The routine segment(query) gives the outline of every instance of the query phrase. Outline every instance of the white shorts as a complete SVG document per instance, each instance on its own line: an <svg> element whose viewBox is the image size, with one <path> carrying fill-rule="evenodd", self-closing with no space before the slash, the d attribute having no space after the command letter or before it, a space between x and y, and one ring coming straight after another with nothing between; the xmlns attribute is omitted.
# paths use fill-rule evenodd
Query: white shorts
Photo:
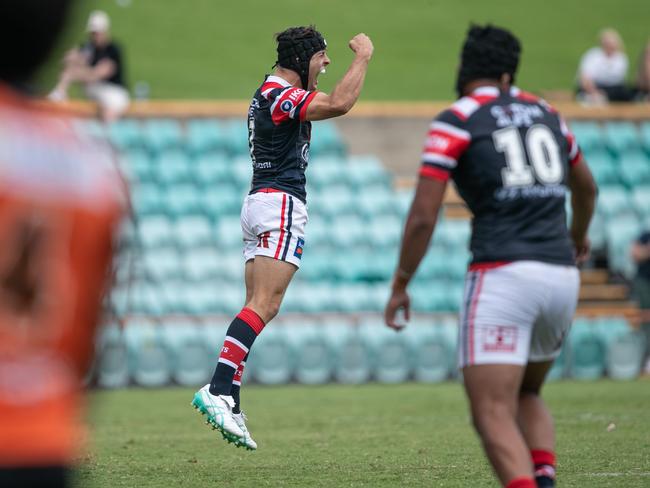
<svg viewBox="0 0 650 488"><path fill-rule="evenodd" d="M120 114L124 113L128 108L130 101L129 92L123 87L113 83L101 82L86 84L86 93L89 98L96 101L102 108L107 109Z"/></svg>
<svg viewBox="0 0 650 488"><path fill-rule="evenodd" d="M246 262L257 256L265 256L288 262L299 268L305 242L304 233L308 218L306 205L297 198L282 192L261 192L246 196L241 213L241 222L244 238L244 255Z"/></svg>
<svg viewBox="0 0 650 488"><path fill-rule="evenodd" d="M576 267L548 264L535 261L518 261L492 268L469 271L466 278L464 297L460 317L458 361L460 368L471 365L488 364L509 364L524 365L530 362L540 362L552 360L558 356L564 339L568 333L576 309L580 284L579 272Z"/></svg>

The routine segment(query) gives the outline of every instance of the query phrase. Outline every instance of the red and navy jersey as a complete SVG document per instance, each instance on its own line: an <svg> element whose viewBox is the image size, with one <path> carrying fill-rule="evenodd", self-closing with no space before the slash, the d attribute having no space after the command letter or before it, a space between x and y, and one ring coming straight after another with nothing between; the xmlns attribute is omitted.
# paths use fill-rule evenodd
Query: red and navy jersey
<svg viewBox="0 0 650 488"><path fill-rule="evenodd" d="M317 93L316 91L305 91L276 76L267 76L263 84L256 92L251 103L248 114L249 147L253 166L253 177L251 194L263 188L271 188L283 191L305 202L306 198L305 183L305 171L308 164L311 130L311 123L305 120L307 108Z"/></svg>
<svg viewBox="0 0 650 488"><path fill-rule="evenodd" d="M565 204L569 167L578 162L581 156L575 139L558 113L543 100L513 87L507 94L494 87L485 86L477 89L469 96L461 98L432 122L422 156L421 176L445 181L452 177L459 193L473 213L471 247L472 264L529 260L558 264L574 264L573 249L566 223Z"/></svg>

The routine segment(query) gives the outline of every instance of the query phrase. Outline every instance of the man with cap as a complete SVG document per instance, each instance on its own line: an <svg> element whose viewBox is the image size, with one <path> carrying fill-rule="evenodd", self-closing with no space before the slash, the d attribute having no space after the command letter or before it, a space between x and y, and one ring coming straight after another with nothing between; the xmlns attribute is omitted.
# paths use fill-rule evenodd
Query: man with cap
<svg viewBox="0 0 650 488"><path fill-rule="evenodd" d="M252 99L248 114L249 145L253 168L251 191L244 201L241 217L244 244L246 299L245 306L229 326L212 381L197 392L192 403L196 409L207 416L207 422L220 431L225 439L252 450L257 448L246 427L239 403L239 392L243 370L249 351L260 332L277 314L285 292L295 272L299 268L305 242L304 232L307 221L305 171L308 164L312 121L342 116L351 109L359 97L373 50L372 41L364 34L358 34L348 43L355 56L349 68L330 95L317 91L318 77L330 63L325 38L312 26L290 28L276 35L278 57L273 74L266 77Z"/></svg>
<svg viewBox="0 0 650 488"><path fill-rule="evenodd" d="M87 24L87 30L90 40L78 48L68 52L64 60L64 69L57 85L50 95L50 100L61 101L66 99L69 86L74 82L82 83L88 97L98 103L100 116L106 122L114 121L122 115L128 107L130 101L128 91L125 86L122 49L110 38L110 19L104 11L94 11L90 14Z"/></svg>

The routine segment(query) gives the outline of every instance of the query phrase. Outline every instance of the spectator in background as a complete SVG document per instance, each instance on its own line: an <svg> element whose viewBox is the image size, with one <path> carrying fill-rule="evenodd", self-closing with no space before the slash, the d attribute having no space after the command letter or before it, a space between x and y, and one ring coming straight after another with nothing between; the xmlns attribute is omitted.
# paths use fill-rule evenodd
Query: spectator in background
<svg viewBox="0 0 650 488"><path fill-rule="evenodd" d="M637 275L635 279L634 289L642 315L641 318L641 329L645 337L645 357L648 358L645 362L645 371L650 373L650 231L646 231L640 235L638 239L632 243L630 253L633 260L637 265Z"/></svg>
<svg viewBox="0 0 650 488"><path fill-rule="evenodd" d="M90 40L79 48L75 48L67 53L64 59L64 68L57 85L50 95L50 100L61 101L67 99L67 92L72 83L82 83L87 96L98 103L100 115L104 121L109 122L116 120L127 110L130 100L129 93L125 86L122 50L110 37L110 20L107 14L101 11L94 11L90 14L87 24L87 30Z"/></svg>
<svg viewBox="0 0 650 488"><path fill-rule="evenodd" d="M650 101L650 40L648 40L640 56L638 67L637 78L636 82L637 96L636 98L640 101Z"/></svg>
<svg viewBox="0 0 650 488"><path fill-rule="evenodd" d="M610 101L631 101L633 92L624 84L628 68L628 58L624 51L622 39L615 29L604 29L600 34L600 47L591 48L581 57L578 73L578 86L577 99L586 103L601 104Z"/></svg>

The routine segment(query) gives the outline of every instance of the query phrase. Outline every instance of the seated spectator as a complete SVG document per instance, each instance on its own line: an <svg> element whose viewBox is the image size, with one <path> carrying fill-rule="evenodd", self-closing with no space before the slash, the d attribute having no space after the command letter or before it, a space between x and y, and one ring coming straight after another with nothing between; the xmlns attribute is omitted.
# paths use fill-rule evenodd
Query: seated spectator
<svg viewBox="0 0 650 488"><path fill-rule="evenodd" d="M636 84L637 92L637 99L640 100L650 101L650 40L648 40L641 54L639 61Z"/></svg>
<svg viewBox="0 0 650 488"><path fill-rule="evenodd" d="M600 47L591 48L581 57L578 73L578 88L577 99L589 103L605 103L609 101L630 101L633 97L633 92L624 84L628 67L628 59L624 51L623 43L617 31L610 29L606 29L600 32Z"/></svg>
<svg viewBox="0 0 650 488"><path fill-rule="evenodd" d="M100 115L103 120L109 122L115 120L121 116L128 107L130 99L124 80L124 70L121 49L112 41L109 33L110 23L108 15L101 11L95 11L90 14L87 25L89 40L79 48L73 49L67 53L64 59L64 68L57 86L50 94L50 99L59 101L67 99L67 92L72 83L81 83L87 96L98 103Z"/></svg>
<svg viewBox="0 0 650 488"><path fill-rule="evenodd" d="M637 265L637 274L634 283L634 290L641 313L641 329L645 337L646 356L645 371L650 374L650 231L645 231L631 246L630 253L633 260Z"/></svg>

